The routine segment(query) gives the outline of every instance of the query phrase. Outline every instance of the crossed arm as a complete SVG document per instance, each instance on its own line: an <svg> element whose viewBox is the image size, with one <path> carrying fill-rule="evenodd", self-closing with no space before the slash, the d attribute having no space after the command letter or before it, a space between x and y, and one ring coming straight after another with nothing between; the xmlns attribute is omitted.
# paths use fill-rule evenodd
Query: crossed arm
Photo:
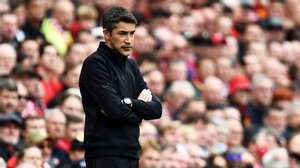
<svg viewBox="0 0 300 168"><path fill-rule="evenodd" d="M121 98L118 94L116 90L112 86L112 82L110 79L109 74L107 70L104 65L98 62L93 61L89 61L86 66L83 66L81 75L80 84L83 89L91 100L97 104L105 113L107 118L114 121L123 123L128 124L139 124L142 119L151 119L160 118L161 114L161 105L159 99L151 94L144 84L143 85L144 88L139 95L137 99L132 99L133 105L132 109L127 106L121 102Z"/></svg>

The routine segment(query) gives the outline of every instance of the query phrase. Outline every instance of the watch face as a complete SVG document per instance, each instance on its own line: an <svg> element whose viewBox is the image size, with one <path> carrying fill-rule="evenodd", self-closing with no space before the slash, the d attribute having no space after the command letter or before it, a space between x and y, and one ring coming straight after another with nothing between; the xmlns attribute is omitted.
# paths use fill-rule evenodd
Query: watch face
<svg viewBox="0 0 300 168"><path fill-rule="evenodd" d="M124 98L124 103L127 104L131 104L132 102L130 98Z"/></svg>

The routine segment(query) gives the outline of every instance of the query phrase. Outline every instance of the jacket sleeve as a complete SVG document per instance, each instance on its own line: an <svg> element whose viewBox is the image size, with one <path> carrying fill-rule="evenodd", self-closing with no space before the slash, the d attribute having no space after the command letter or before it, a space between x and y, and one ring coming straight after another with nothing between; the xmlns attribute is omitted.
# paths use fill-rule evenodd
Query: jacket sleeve
<svg viewBox="0 0 300 168"><path fill-rule="evenodd" d="M144 119L147 120L157 119L161 117L162 113L162 106L160 101L158 97L152 94L152 101L148 102L145 102L141 100L135 99L133 101L133 110L140 116ZM142 75L139 70L137 65L132 61L133 67L135 72L136 80L138 91L138 95L140 94L143 89L148 89L148 88L145 81L144 80Z"/></svg>
<svg viewBox="0 0 300 168"><path fill-rule="evenodd" d="M99 105L99 113L101 113L109 119L118 122L135 125L140 123L141 119L138 115L131 110L128 106L121 103L121 99L116 90L112 86L112 80L110 79L108 70L104 62L98 61L94 59L90 59L85 61L85 63L82 68L80 79L80 86L85 93L95 104Z"/></svg>

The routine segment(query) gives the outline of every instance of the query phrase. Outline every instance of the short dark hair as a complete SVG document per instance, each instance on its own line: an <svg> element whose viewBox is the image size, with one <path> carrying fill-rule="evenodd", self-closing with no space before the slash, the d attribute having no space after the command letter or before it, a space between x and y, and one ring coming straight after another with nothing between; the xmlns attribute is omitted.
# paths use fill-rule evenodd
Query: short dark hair
<svg viewBox="0 0 300 168"><path fill-rule="evenodd" d="M6 79L0 79L0 91L5 90L14 91L18 91L17 86L17 84L15 80L13 79L8 78Z"/></svg>
<svg viewBox="0 0 300 168"><path fill-rule="evenodd" d="M115 27L115 25L122 21L123 22L137 24L137 20L133 14L127 9L122 7L113 7L109 9L104 13L102 20L103 28L109 31L110 33Z"/></svg>

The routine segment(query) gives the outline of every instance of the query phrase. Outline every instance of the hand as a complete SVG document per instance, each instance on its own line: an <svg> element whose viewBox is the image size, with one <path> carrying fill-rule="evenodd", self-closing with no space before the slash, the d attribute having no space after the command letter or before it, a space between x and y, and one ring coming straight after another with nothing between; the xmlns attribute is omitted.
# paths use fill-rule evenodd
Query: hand
<svg viewBox="0 0 300 168"><path fill-rule="evenodd" d="M142 100L143 101L148 102L152 100L152 95L150 90L148 89L143 89L139 96L138 95L138 100Z"/></svg>

